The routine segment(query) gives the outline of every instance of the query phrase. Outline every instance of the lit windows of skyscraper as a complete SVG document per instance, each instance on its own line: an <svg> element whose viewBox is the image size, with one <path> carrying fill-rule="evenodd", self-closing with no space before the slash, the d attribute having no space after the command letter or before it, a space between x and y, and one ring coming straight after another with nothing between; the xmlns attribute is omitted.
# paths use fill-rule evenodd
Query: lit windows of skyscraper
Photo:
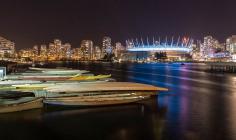
<svg viewBox="0 0 236 140"><path fill-rule="evenodd" d="M81 48L80 46L82 53L82 58L85 60L93 60L94 52L93 46L93 42L90 40L82 40L81 44Z"/></svg>
<svg viewBox="0 0 236 140"><path fill-rule="evenodd" d="M100 47L99 46L95 46L94 49L94 59L97 60L101 59L102 57L102 52Z"/></svg>
<svg viewBox="0 0 236 140"><path fill-rule="evenodd" d="M111 38L106 36L103 38L102 52L103 55L107 54L111 54L113 51L111 43Z"/></svg>
<svg viewBox="0 0 236 140"><path fill-rule="evenodd" d="M13 57L15 52L15 46L14 42L13 42L2 37L0 37L0 57Z"/></svg>
<svg viewBox="0 0 236 140"><path fill-rule="evenodd" d="M122 53L125 49L125 47L119 42L118 41L115 45L115 47L114 51L115 57L120 58Z"/></svg>
<svg viewBox="0 0 236 140"><path fill-rule="evenodd" d="M226 39L226 50L227 50L232 54L236 54L236 35L234 35Z"/></svg>
<svg viewBox="0 0 236 140"><path fill-rule="evenodd" d="M37 45L34 45L33 48L33 60L36 61L38 60L39 53L39 49Z"/></svg>
<svg viewBox="0 0 236 140"><path fill-rule="evenodd" d="M211 58L211 56L212 58L215 52L216 52L218 48L221 48L221 46L218 40L217 40L211 36L208 36L204 37L204 43L202 45L200 49L201 54L201 58L205 59L206 60Z"/></svg>
<svg viewBox="0 0 236 140"><path fill-rule="evenodd" d="M68 60L69 59L71 58L71 52L72 54L71 49L71 44L69 43L65 43L63 46L63 58Z"/></svg>
<svg viewBox="0 0 236 140"><path fill-rule="evenodd" d="M46 60L48 59L48 53L47 46L45 45L41 45L40 48L40 56L41 60L45 61Z"/></svg>

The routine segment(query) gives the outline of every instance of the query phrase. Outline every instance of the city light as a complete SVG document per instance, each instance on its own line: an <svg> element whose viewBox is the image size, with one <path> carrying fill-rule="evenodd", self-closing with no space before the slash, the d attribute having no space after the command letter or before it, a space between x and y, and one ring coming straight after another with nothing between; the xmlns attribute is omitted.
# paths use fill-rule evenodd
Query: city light
<svg viewBox="0 0 236 140"><path fill-rule="evenodd" d="M191 50L191 49L186 47L172 46L164 46L161 45L157 46L149 46L137 47L126 49L129 51L177 51L189 53Z"/></svg>

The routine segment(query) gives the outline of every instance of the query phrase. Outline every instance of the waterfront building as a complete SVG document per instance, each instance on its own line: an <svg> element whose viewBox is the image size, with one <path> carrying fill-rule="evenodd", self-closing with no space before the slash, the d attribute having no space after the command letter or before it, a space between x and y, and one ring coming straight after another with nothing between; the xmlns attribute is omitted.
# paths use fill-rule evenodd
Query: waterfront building
<svg viewBox="0 0 236 140"><path fill-rule="evenodd" d="M170 61L177 60L182 60L189 59L190 57L190 53L192 50L193 39L192 39L185 37L182 39L179 38L175 40L173 36L168 42L168 38L167 37L163 40L161 42L161 39L159 37L157 41L153 36L152 42L150 39L143 40L142 37L140 42L137 38L136 40L130 39L126 41L126 49L129 54L130 55L126 55L126 59L133 61L154 61L160 59L155 57L159 55L155 55L158 54L165 54L165 60L172 60Z"/></svg>
<svg viewBox="0 0 236 140"><path fill-rule="evenodd" d="M56 55L57 51L56 50L56 45L55 47L54 43L49 43L49 47L48 52L49 60L55 60L56 59Z"/></svg>
<svg viewBox="0 0 236 140"><path fill-rule="evenodd" d="M94 52L93 45L93 41L89 40L82 40L80 48L81 48L82 54L82 59L85 60L93 60Z"/></svg>
<svg viewBox="0 0 236 140"><path fill-rule="evenodd" d="M206 36L205 38L204 36L204 41L200 48L201 58L204 60L209 60L214 57L214 53L215 53L221 49L223 48L217 39L216 39L211 36Z"/></svg>
<svg viewBox="0 0 236 140"><path fill-rule="evenodd" d="M236 35L232 35L232 36L227 38L226 41L226 49L230 54L232 58L231 57L232 61L236 62Z"/></svg>
<svg viewBox="0 0 236 140"><path fill-rule="evenodd" d="M115 54L116 59L121 59L122 55L125 50L125 47L119 42L118 41L115 45L114 52L114 56Z"/></svg>
<svg viewBox="0 0 236 140"><path fill-rule="evenodd" d="M40 60L43 61L47 60L48 58L48 54L47 45L44 44L40 46Z"/></svg>
<svg viewBox="0 0 236 140"><path fill-rule="evenodd" d="M31 58L35 61L37 61L39 56L39 47L36 45L34 45L33 48L33 58Z"/></svg>
<svg viewBox="0 0 236 140"><path fill-rule="evenodd" d="M82 54L81 48L75 48L71 50L71 59L74 60L78 60L82 59L83 52Z"/></svg>
<svg viewBox="0 0 236 140"><path fill-rule="evenodd" d="M63 60L70 59L72 54L71 49L71 45L68 43L62 44L62 41L58 39L54 39L54 42L53 43L49 43L48 51L47 52L49 61L50 60Z"/></svg>
<svg viewBox="0 0 236 140"><path fill-rule="evenodd" d="M59 59L62 60L67 60L71 58L71 45L68 43L64 43L66 44L62 44L59 48L58 46L58 51L60 55L59 54Z"/></svg>
<svg viewBox="0 0 236 140"><path fill-rule="evenodd" d="M192 44L192 50L190 54L191 55L193 60L197 61L201 59L200 51L200 47L201 43L200 41L196 41L196 43L194 44Z"/></svg>
<svg viewBox="0 0 236 140"><path fill-rule="evenodd" d="M4 58L2 57L7 58L14 57L15 49L15 43L7 39L0 36L0 57Z"/></svg>
<svg viewBox="0 0 236 140"><path fill-rule="evenodd" d="M232 54L236 54L236 35L232 35L232 36L226 39L226 50L227 50Z"/></svg>
<svg viewBox="0 0 236 140"><path fill-rule="evenodd" d="M103 38L102 50L102 54L103 56L112 54L113 50L111 43L111 38L106 36Z"/></svg>
<svg viewBox="0 0 236 140"><path fill-rule="evenodd" d="M99 46L95 46L94 49L94 60L98 60L102 58L102 52L100 47Z"/></svg>
<svg viewBox="0 0 236 140"><path fill-rule="evenodd" d="M23 49L19 51L19 57L25 59L32 60L32 59L34 55L34 53L33 49Z"/></svg>

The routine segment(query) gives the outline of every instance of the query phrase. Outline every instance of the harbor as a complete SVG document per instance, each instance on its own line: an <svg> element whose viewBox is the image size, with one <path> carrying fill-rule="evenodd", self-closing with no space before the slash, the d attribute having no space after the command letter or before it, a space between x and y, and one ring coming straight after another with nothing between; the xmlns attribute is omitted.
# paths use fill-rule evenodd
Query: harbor
<svg viewBox="0 0 236 140"><path fill-rule="evenodd" d="M157 95L159 91L168 91L168 89L145 84L129 82L115 82L115 79L111 79L111 74L103 75L102 74L96 75L89 73L89 71L85 70L72 69L63 67L64 68L40 68L30 67L23 73L13 73L6 76L6 68L2 68L2 81L0 81L0 91L5 91L0 94L1 103L0 101L0 113L8 113L28 110L40 108L43 108L44 105L65 106L89 106L96 106L115 105L132 103L137 102L151 98L153 96ZM26 93L31 93L28 97Z"/></svg>

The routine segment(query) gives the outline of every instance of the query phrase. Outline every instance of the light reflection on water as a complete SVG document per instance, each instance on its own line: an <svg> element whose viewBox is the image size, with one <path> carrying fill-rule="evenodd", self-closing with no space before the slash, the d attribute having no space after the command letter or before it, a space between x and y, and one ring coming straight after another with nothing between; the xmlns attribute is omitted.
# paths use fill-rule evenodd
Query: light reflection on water
<svg viewBox="0 0 236 140"><path fill-rule="evenodd" d="M128 140L137 139L144 140L149 139L164 140L175 139L173 140L194 139L208 140L223 139L232 140L236 139L236 86L236 76L233 74L225 74L221 73L215 74L195 70L197 64L187 64L183 66L179 64L123 64L95 63L91 64L73 63L63 63L56 66L66 66L74 68L85 69L89 70L96 74L107 74L111 73L113 77L119 81L128 81L152 84L169 88L168 92L160 93L158 99L149 100L144 103L121 106L97 108L65 109L60 110L47 108L43 110L38 110L4 115L0 115L0 131L5 132L3 137L18 138L13 136L6 136L11 133L3 128L7 128L17 132L19 129L24 128L28 133L19 136L26 139L43 139L47 138L66 139L130 139ZM37 138L33 137L39 134L40 129L44 134ZM14 126L14 124L20 124L23 126Z"/></svg>

